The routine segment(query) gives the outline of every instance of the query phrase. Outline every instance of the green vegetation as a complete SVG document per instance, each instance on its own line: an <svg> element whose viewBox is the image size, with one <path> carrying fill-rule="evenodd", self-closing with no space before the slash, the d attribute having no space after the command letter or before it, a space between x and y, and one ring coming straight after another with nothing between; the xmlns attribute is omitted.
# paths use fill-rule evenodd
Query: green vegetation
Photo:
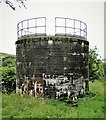
<svg viewBox="0 0 106 120"><path fill-rule="evenodd" d="M76 107L72 107L72 105L65 102L55 100L51 99L36 98L32 97L26 96L23 97L15 94L9 94L11 95L5 94L3 94L2 97L3 101L2 102L2 112L3 118L103 118L104 116L104 91L103 82L99 81L96 81L92 83L90 81L90 91L94 92L96 95L94 96L90 95L83 98L77 100L78 106Z"/></svg>
<svg viewBox="0 0 106 120"><path fill-rule="evenodd" d="M0 52L0 58L4 58L10 55L12 54L9 54Z"/></svg>
<svg viewBox="0 0 106 120"><path fill-rule="evenodd" d="M16 62L15 64L16 60L16 57L13 55L8 54L4 53L0 53L0 60L2 68L1 66L0 69L1 73L2 71L2 81L4 82L8 81L12 81L12 82L16 80Z"/></svg>
<svg viewBox="0 0 106 120"><path fill-rule="evenodd" d="M100 79L98 80L103 80L104 76L104 63L106 63L101 61L103 60L98 59L99 55L97 53L97 48L96 45L94 49L90 49L89 54L89 76L90 80L95 81L93 80L97 80ZM106 69L105 70L106 72Z"/></svg>

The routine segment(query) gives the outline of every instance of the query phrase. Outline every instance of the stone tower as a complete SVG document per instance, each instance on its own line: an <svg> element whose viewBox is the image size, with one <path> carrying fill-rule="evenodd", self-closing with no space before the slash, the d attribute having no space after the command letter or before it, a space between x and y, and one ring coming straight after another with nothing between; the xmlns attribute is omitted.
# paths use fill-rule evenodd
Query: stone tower
<svg viewBox="0 0 106 120"><path fill-rule="evenodd" d="M28 94L32 96L40 96L44 97L55 98L57 99L63 97L72 98L74 99L83 95L88 92L89 88L89 83L88 85L89 77L89 66L88 61L89 47L89 43L87 40L87 25L83 22L75 19L65 18L56 17L55 20L55 35L47 35L46 32L47 27L46 24L46 19L45 17L41 17L39 18L34 18L21 21L17 26L17 32L18 38L16 42L16 55L17 77L17 92L21 93L22 94ZM37 24L40 20L44 20L41 24ZM59 20L64 22L64 26Z"/></svg>

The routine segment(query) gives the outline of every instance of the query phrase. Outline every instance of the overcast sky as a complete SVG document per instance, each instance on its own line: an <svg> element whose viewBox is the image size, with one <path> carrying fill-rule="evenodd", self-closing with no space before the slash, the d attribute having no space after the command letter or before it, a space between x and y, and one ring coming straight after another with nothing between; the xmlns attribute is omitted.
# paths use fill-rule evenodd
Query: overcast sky
<svg viewBox="0 0 106 120"><path fill-rule="evenodd" d="M42 17L47 17L48 24L49 28L54 22L54 18L58 16L59 17L66 17L80 20L86 23L88 27L87 32L88 32L87 39L88 40L90 44L90 48L93 48L95 45L98 48L100 56L102 56L103 59L104 57L104 2L101 0L101 2L89 2L91 1L87 2L69 2L69 0L63 0L56 2L56 0L55 0L52 2L48 2L48 0L45 0L45 2L43 2L40 0L34 0L36 1L30 0L33 2L28 2L27 7L29 9L23 9L25 8L18 9L15 11L14 11L6 5L2 3L3 4L0 4L0 12L0 16L2 19L2 21L0 23L0 34L1 32L0 39L0 51L3 52L12 54L16 54L15 42L17 39L17 23L25 19L27 19L35 17L39 17L44 16ZM53 31L50 30L48 30L48 33L52 34L54 31L54 28Z"/></svg>

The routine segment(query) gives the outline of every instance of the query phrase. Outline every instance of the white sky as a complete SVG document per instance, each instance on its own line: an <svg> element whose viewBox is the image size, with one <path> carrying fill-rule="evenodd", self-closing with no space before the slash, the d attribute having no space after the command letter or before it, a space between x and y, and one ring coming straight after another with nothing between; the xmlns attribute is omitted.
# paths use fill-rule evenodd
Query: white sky
<svg viewBox="0 0 106 120"><path fill-rule="evenodd" d="M88 27L88 31L87 40L88 40L90 44L90 48L97 46L100 56L102 56L103 59L104 57L104 2L101 0L100 0L101 2L94 0L94 2L91 2L91 0L88 1L90 2L77 2L78 0L73 2L68 0L57 0L53 0L53 2L51 1L45 0L45 2L42 2L42 0L30 0L33 2L29 2L27 5L28 9L24 9L24 8L14 11L6 5L2 3L3 4L0 4L0 13L1 22L0 23L0 34L1 32L0 39L0 52L3 52L12 54L16 54L15 42L17 39L17 23L25 19L27 19L35 17L39 17L44 16L42 17L47 17L48 27L53 26L54 24L54 18L57 17L66 17L80 20L86 23ZM48 33L52 34L53 31L54 34L54 28L51 32L51 29L48 29Z"/></svg>

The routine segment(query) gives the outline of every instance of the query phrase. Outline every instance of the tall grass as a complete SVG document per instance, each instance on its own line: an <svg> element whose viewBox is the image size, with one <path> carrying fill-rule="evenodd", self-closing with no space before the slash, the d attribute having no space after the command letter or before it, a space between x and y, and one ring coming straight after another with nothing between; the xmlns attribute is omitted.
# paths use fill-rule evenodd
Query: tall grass
<svg viewBox="0 0 106 120"><path fill-rule="evenodd" d="M6 94L2 94L2 117L5 118L103 118L104 116L104 87L102 82L98 81L97 81L93 83L90 83L90 91L94 92L96 95L93 97L88 96L88 97L81 98L76 101L78 103L78 107L72 107L71 104L67 104L64 102L59 101L57 100L51 99L37 98L26 96L23 97L16 94L9 94L11 95Z"/></svg>

